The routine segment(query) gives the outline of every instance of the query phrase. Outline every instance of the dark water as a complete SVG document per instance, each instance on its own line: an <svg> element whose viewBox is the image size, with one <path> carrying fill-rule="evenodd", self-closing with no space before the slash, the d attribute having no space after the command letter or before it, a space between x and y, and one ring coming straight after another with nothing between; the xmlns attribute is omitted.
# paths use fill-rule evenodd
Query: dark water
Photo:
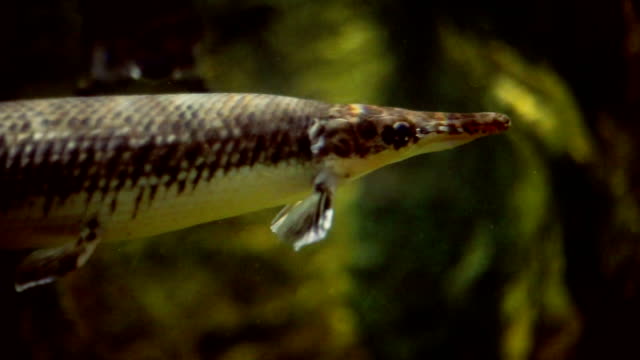
<svg viewBox="0 0 640 360"><path fill-rule="evenodd" d="M0 99L77 95L208 91L276 93L344 103L370 103L424 110L505 112L513 118L513 128L505 135L485 138L456 149L411 159L370 175L339 192L334 226L328 240L296 253L276 240L267 227L277 208L140 241L103 244L85 268L59 282L16 295L12 290L13 270L21 254L7 250L0 252L1 358L14 359L478 359L592 359L637 357L636 338L640 314L638 143L640 91L640 5L630 0L594 3L522 2L490 1L474 5L439 2L353 1L256 1L240 4L231 1L135 2L116 0L0 4L0 37L4 46L0 60Z"/></svg>

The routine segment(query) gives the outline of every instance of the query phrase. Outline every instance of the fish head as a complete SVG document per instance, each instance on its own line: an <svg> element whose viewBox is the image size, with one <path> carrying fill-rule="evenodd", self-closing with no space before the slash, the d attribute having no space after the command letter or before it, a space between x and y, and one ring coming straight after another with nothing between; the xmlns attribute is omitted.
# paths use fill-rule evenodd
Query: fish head
<svg viewBox="0 0 640 360"><path fill-rule="evenodd" d="M383 142L396 150L406 147L411 156L419 154L450 149L479 138L504 132L510 127L511 121L509 117L501 113L489 112L464 113L428 112L411 111L400 109L395 109L402 115L390 121L393 124L385 124L381 134Z"/></svg>
<svg viewBox="0 0 640 360"><path fill-rule="evenodd" d="M511 124L509 117L503 114L493 112L459 113L415 111L398 108L353 104L334 109L331 118L316 122L309 132L312 146L311 150L315 157L327 159L338 173L348 178L357 177L384 166L420 154L449 149L488 135L498 134L507 130Z"/></svg>

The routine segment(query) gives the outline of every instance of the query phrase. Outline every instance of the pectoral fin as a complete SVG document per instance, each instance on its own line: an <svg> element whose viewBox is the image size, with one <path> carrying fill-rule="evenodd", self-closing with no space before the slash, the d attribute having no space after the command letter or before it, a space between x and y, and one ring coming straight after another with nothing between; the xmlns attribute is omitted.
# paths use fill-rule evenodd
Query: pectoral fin
<svg viewBox="0 0 640 360"><path fill-rule="evenodd" d="M15 286L16 291L20 292L33 287L46 284L52 282L84 265L94 251L99 242L97 221L93 220L88 222L84 229L75 243L70 243L59 247L36 250L25 257L19 265L16 271Z"/></svg>
<svg viewBox="0 0 640 360"><path fill-rule="evenodd" d="M283 241L292 245L296 251L305 246L321 240L325 238L332 224L333 212L332 204L333 200L333 194L335 190L335 181L333 175L324 172L317 176L314 185L314 191L305 199L296 203L285 206L272 221L271 230Z"/></svg>

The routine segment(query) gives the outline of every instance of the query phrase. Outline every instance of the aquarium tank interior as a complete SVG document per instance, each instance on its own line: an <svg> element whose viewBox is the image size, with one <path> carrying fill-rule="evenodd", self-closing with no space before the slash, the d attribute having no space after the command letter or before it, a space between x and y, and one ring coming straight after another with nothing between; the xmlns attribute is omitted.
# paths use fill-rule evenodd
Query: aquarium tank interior
<svg viewBox="0 0 640 360"><path fill-rule="evenodd" d="M0 247L0 359L214 359L229 360L348 359L352 360L405 359L627 359L640 357L637 336L640 324L640 4L633 0L582 2L492 0L480 2L361 0L251 0L123 1L53 0L44 2L12 1L0 3L0 101L108 95L195 93L255 93L293 96L336 104L369 104L427 111L504 113L511 118L511 129L453 149L416 156L381 168L355 181L340 185L335 195L333 225L325 239L296 251L273 234L269 227L280 208L271 208L144 238L100 243L85 266L54 282L20 292L14 290L15 269L32 248Z"/></svg>

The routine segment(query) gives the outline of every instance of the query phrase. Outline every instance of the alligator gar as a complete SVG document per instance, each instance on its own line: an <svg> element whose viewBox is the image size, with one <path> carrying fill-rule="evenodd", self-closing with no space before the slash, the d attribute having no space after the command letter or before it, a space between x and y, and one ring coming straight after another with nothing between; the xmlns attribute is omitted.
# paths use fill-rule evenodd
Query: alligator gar
<svg viewBox="0 0 640 360"><path fill-rule="evenodd" d="M85 97L0 102L0 248L39 248L25 258L16 272L16 290L21 290L51 281L83 265L100 241L145 237L274 206L287 204L270 225L273 232L296 249L323 239L332 225L334 192L340 184L384 166L419 154L452 148L480 137L505 131L510 127L510 118L500 113L453 113L414 111L397 108L355 104L334 104L282 96L254 94L177 94L153 95Z"/></svg>

